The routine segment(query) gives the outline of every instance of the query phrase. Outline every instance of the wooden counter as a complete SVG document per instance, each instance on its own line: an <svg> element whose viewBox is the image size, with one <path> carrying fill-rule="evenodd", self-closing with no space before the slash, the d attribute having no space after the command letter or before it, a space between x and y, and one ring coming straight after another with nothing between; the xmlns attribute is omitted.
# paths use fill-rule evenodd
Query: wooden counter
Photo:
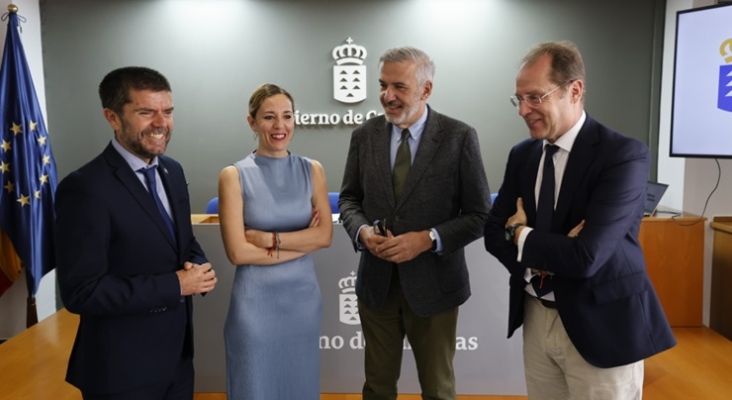
<svg viewBox="0 0 732 400"><path fill-rule="evenodd" d="M706 218L684 212L677 216L664 211L655 216L643 218L640 229L639 238L646 260L647 270L671 326L676 327L685 327L702 326L703 300L703 281L704 231Z"/></svg>
<svg viewBox="0 0 732 400"><path fill-rule="evenodd" d="M39 323L29 328L0 345L0 399L33 399L76 400L81 399L80 391L65 381L66 368L79 321L79 316L62 309Z"/></svg>
<svg viewBox="0 0 732 400"><path fill-rule="evenodd" d="M730 340L732 340L732 289L732 244L732 217L727 216L725 217L715 217L710 225L714 231L712 265L711 293L710 304L710 327L718 332Z"/></svg>

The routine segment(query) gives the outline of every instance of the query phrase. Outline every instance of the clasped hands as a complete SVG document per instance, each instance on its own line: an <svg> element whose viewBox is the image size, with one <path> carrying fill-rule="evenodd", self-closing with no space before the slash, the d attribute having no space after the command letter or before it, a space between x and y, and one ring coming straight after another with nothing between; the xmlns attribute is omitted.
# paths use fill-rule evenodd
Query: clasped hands
<svg viewBox="0 0 732 400"><path fill-rule="evenodd" d="M176 271L181 287L181 295L186 296L196 294L206 293L214 289L217 282L217 277L210 263L206 263L201 265L190 262L184 262L183 269Z"/></svg>
<svg viewBox="0 0 732 400"><path fill-rule="evenodd" d="M365 226L361 229L360 236L360 242L375 256L390 262L399 263L403 263L411 260L415 258L420 254L432 248L432 241L429 236L429 231L409 232L396 236L387 228L385 236L380 234L376 233L373 226Z"/></svg>

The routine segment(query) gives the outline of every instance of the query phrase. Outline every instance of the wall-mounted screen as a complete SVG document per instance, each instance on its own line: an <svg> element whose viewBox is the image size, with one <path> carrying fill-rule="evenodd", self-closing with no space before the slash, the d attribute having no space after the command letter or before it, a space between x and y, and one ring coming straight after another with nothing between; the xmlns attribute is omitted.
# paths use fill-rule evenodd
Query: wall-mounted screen
<svg viewBox="0 0 732 400"><path fill-rule="evenodd" d="M670 148L670 157L699 157L732 158L732 3L677 12L676 37Z"/></svg>

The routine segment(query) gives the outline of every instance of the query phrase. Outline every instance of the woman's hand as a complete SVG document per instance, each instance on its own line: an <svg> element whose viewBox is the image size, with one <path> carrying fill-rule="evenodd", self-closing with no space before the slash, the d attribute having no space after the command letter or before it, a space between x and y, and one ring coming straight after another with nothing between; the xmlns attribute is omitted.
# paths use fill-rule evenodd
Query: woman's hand
<svg viewBox="0 0 732 400"><path fill-rule="evenodd" d="M265 249L269 249L272 245L272 232L265 232L253 229L245 229L246 240L257 247Z"/></svg>
<svg viewBox="0 0 732 400"><path fill-rule="evenodd" d="M320 214L318 210L314 208L312 210L312 215L311 220L309 226L310 228L314 227L319 226L320 220Z"/></svg>

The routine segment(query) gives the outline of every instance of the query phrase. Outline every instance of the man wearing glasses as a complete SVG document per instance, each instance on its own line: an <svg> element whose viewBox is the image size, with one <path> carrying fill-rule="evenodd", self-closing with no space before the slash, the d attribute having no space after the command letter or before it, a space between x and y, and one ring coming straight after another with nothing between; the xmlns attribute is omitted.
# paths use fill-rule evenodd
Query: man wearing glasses
<svg viewBox="0 0 732 400"><path fill-rule="evenodd" d="M510 100L526 123L531 138L519 143L510 152L502 185L485 227L485 247L510 271L509 337L523 324L525 374L529 399L590 399L641 400L643 381L643 359L674 346L676 342L647 274L642 250L637 238L643 211L646 183L649 173L650 153L645 144L617 133L591 118L584 111L584 65L577 47L571 42L541 43L528 52L516 77L516 93Z"/></svg>
<svg viewBox="0 0 732 400"><path fill-rule="evenodd" d="M409 47L389 49L380 59L380 99L386 115L372 118L353 131L338 205L345 228L361 255L356 288L360 318L366 343L363 400L396 399L405 334L411 345L416 362L423 398L437 400L455 400L455 379L452 362L455 354L458 308L471 294L463 247L480 237L490 205L490 196L476 132L472 127L434 111L426 103L432 92L434 63L423 51Z"/></svg>

